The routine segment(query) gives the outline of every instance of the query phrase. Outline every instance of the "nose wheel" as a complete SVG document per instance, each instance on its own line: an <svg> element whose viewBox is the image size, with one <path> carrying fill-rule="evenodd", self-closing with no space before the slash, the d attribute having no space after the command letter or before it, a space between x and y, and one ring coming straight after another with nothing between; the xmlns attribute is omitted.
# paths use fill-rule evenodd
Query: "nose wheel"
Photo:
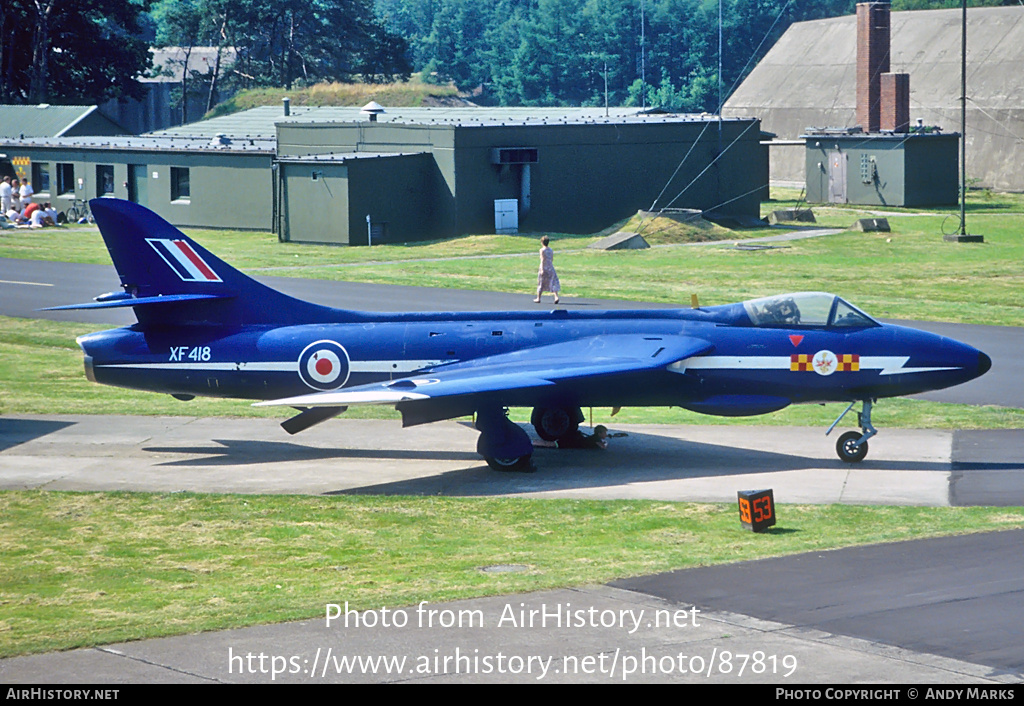
<svg viewBox="0 0 1024 706"><path fill-rule="evenodd" d="M836 444L836 450L839 457L843 462L850 463L855 463L859 462L865 458L868 452L868 444L866 440L863 440L863 434L854 431L850 431L841 435Z"/></svg>
<svg viewBox="0 0 1024 706"><path fill-rule="evenodd" d="M844 463L856 463L862 461L868 453L868 445L867 440L879 432L872 426L870 418L873 400L862 400L862 411L857 413L858 417L858 424L863 428L861 432L852 431L842 434L837 441L836 450L838 456ZM833 424L826 433L827 436L852 408L856 402L852 402Z"/></svg>

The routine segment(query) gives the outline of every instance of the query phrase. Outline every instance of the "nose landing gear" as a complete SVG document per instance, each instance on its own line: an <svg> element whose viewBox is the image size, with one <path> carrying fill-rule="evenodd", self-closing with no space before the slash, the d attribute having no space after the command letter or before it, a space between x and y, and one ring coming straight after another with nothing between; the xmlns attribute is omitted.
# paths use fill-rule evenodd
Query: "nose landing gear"
<svg viewBox="0 0 1024 706"><path fill-rule="evenodd" d="M878 433L871 423L871 412L873 400L867 399L862 401L862 411L857 413L858 423L862 430L860 433L853 431L842 434L837 441L836 450L839 457L844 463L856 463L862 461L868 453L868 447L867 440ZM826 433L826 437L836 427L843 418L853 407L856 402L851 402L850 404L831 426Z"/></svg>

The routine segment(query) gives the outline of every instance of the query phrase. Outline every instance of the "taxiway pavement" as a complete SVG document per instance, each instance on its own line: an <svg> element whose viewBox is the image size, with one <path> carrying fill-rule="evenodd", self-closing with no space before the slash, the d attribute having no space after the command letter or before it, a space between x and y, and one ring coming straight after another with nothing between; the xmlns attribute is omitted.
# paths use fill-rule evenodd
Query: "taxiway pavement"
<svg viewBox="0 0 1024 706"><path fill-rule="evenodd" d="M853 465L840 462L833 450L836 433L826 439L823 429L737 426L610 425L614 437L606 451L536 448L536 474L492 472L474 450L478 434L468 422L445 422L402 429L399 421L335 419L291 438L271 419L52 415L0 417L0 489L116 491L339 494L512 495L536 497L643 498L682 501L736 502L736 491L773 487L778 503L1024 506L1024 430L950 431L887 429L871 440L869 459Z"/></svg>

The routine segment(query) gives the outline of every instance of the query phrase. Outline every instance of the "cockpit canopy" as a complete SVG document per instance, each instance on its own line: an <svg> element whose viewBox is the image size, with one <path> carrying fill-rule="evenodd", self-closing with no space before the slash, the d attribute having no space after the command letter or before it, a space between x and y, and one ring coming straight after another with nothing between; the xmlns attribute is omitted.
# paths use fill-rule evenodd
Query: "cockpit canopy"
<svg viewBox="0 0 1024 706"><path fill-rule="evenodd" d="M776 328L781 327L806 327L861 328L880 325L869 316L837 296L821 292L806 292L767 297L744 302L743 305L754 327Z"/></svg>

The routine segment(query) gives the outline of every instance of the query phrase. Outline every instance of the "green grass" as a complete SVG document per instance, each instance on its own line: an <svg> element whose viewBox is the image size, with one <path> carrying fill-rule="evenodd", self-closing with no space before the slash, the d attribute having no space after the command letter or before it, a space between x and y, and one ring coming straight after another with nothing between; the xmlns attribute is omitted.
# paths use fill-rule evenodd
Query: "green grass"
<svg viewBox="0 0 1024 706"><path fill-rule="evenodd" d="M184 633L323 616L326 603L349 603L353 609L373 609L603 582L632 575L863 544L1024 526L1024 509L819 506L779 506L777 526L763 535L741 530L734 505L625 501L535 500L501 498L237 496L227 495L118 493L0 492L0 657ZM483 573L479 567L496 564L525 564L522 573Z"/></svg>
<svg viewBox="0 0 1024 706"><path fill-rule="evenodd" d="M372 100L389 107L415 107L460 104L455 86L428 84L415 79L403 82L377 84L365 83L350 84L336 83L323 83L303 88L261 88L244 90L218 105L203 118L207 119L266 105L281 106L283 98L288 97L293 106L364 106Z"/></svg>
<svg viewBox="0 0 1024 706"><path fill-rule="evenodd" d="M1024 311L1018 297L1024 285L1024 196L972 192L968 217L971 231L985 235L984 244L944 243L941 233L955 231L956 208L927 212L857 207L815 207L820 226L847 227L860 217L886 211L892 233L863 233L854 231L786 243L772 250L750 251L733 249L733 242L779 231L768 229L733 231L667 227L662 223L650 224L652 240L665 246L647 250L598 252L585 247L597 238L628 224L614 224L602 233L582 236L551 233L560 277L568 302L575 296L686 304L695 293L704 306L789 291L820 290L838 293L876 317L983 324L1024 326ZM188 233L224 260L253 273L379 283L529 293L535 288L537 237L481 235L413 244L347 248L279 243L272 234L193 230ZM105 263L109 261L96 229L79 227L37 231L0 231L0 256ZM679 243L708 236L725 240L692 246ZM764 212L793 203L780 200L764 204ZM479 256L507 256L497 260Z"/></svg>
<svg viewBox="0 0 1024 706"><path fill-rule="evenodd" d="M702 305L714 305L788 291L827 291L839 294L876 317L1001 325L1024 326L1024 307L1020 307L1020 292L1024 290L1024 215L985 215L985 244L944 243L939 230L944 216L890 216L892 233L843 232L839 234L784 243L776 249L755 251L733 249L732 242L621 251L568 250L558 239L553 242L564 297L570 303L573 296L688 304L691 294L697 294ZM493 262L453 259L446 262L402 262L360 265L342 269L312 268L296 275L406 285L426 285L444 282L447 287L528 293L535 280L536 265L531 258L502 260L500 277L495 276Z"/></svg>
<svg viewBox="0 0 1024 706"><path fill-rule="evenodd" d="M309 276L301 270L317 267L349 266L353 264L488 255L535 254L539 246L536 237L481 235L442 241L428 241L399 245L386 245L369 247L343 247L327 245L282 243L271 233L222 230L186 229L189 235L219 257L240 269L289 276ZM0 257L110 265L110 258L96 227L76 225L52 229L0 231ZM594 238L589 235L585 240L577 237L579 243L573 246L581 249Z"/></svg>

